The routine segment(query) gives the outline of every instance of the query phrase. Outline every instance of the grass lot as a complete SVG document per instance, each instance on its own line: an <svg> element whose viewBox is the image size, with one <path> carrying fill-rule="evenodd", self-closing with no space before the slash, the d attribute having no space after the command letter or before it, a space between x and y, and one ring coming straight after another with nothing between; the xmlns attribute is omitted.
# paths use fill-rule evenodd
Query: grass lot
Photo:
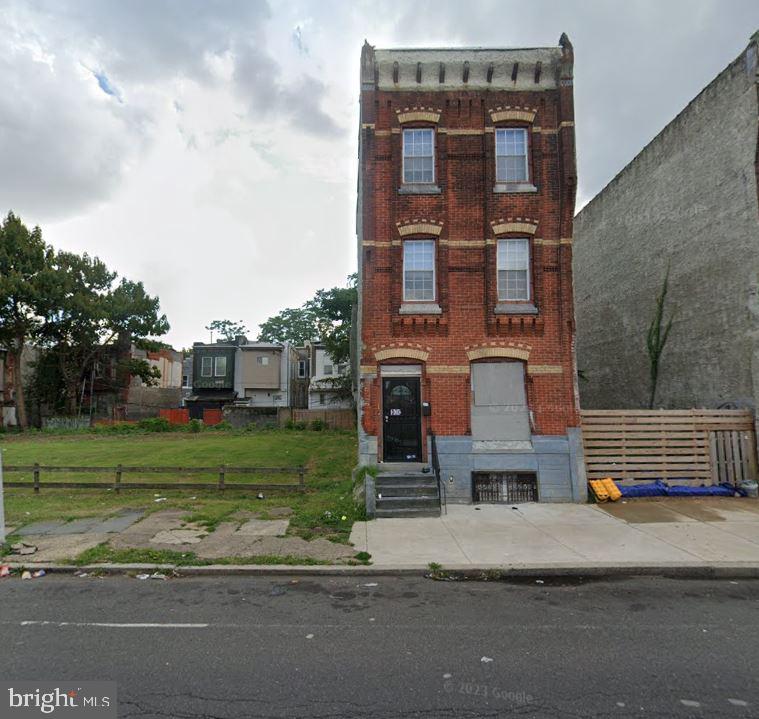
<svg viewBox="0 0 759 719"><path fill-rule="evenodd" d="M363 516L353 505L350 474L356 460L356 434L339 431L303 431L278 429L255 432L150 433L53 435L37 433L26 435L0 435L0 447L5 465L25 465L114 466L118 464L137 466L292 466L305 465L307 493L270 493L264 490L265 500L256 499L257 491L232 490L222 493L217 490L124 490L118 495L106 489L44 489L45 479L63 481L67 478L111 482L114 476L43 474L41 494L35 496L31 489L6 488L6 524L16 526L34 521L108 515L122 508L142 508L152 511L169 508L186 509L188 521L202 522L212 528L236 510L263 510L267 508L289 506L294 510L289 530L307 539L319 536L338 542L347 542L353 521ZM183 477L164 475L125 475L122 482L137 481L205 481L206 476L192 475ZM297 476L273 475L260 479L258 475L229 475L226 481L297 482ZM29 474L6 474L6 480L31 480ZM166 497L166 501L155 503L155 494ZM209 485L215 481L215 476L208 475Z"/></svg>

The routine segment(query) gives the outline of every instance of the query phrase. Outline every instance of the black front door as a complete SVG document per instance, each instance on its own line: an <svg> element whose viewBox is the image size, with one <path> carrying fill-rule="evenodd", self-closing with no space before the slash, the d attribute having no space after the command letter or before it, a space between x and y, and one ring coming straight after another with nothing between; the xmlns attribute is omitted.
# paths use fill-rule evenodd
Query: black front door
<svg viewBox="0 0 759 719"><path fill-rule="evenodd" d="M422 462L421 445L420 398L420 378L383 378L383 461L410 462Z"/></svg>

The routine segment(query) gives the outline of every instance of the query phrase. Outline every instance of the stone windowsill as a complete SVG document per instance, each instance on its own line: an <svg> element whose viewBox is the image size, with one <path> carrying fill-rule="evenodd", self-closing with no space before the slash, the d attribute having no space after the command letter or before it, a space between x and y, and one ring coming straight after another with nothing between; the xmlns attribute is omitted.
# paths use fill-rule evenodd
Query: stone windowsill
<svg viewBox="0 0 759 719"><path fill-rule="evenodd" d="M418 183L404 183L398 190L399 194L425 195L432 194L441 194L442 192L441 188L436 184Z"/></svg>
<svg viewBox="0 0 759 719"><path fill-rule="evenodd" d="M527 182L505 183L499 183L501 182L495 184L493 191L495 193L536 193L538 190L534 184Z"/></svg>
<svg viewBox="0 0 759 719"><path fill-rule="evenodd" d="M436 303L403 303L398 312L403 315L420 315L424 314L433 315L437 315L442 314L442 308Z"/></svg>
<svg viewBox="0 0 759 719"><path fill-rule="evenodd" d="M523 315L527 314L532 315L538 315L538 308L533 303L507 303L503 302L496 305L494 311L495 314L519 315Z"/></svg>

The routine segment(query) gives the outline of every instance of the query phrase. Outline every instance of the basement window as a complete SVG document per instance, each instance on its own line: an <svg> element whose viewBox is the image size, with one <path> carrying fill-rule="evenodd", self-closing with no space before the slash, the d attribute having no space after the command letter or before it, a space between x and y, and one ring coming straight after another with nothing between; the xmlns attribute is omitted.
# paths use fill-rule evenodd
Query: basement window
<svg viewBox="0 0 759 719"><path fill-rule="evenodd" d="M472 480L473 502L478 503L504 503L513 504L538 501L537 479L535 474L518 472L495 472L472 472Z"/></svg>

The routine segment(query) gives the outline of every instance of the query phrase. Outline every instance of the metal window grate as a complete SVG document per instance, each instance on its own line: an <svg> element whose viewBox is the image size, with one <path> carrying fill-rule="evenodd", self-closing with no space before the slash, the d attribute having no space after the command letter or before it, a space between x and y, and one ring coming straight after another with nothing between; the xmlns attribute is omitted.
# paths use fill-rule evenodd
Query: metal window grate
<svg viewBox="0 0 759 719"><path fill-rule="evenodd" d="M473 492L473 501L477 503L509 503L538 502L537 480L535 474L502 472L479 472L473 474L472 480Z"/></svg>

